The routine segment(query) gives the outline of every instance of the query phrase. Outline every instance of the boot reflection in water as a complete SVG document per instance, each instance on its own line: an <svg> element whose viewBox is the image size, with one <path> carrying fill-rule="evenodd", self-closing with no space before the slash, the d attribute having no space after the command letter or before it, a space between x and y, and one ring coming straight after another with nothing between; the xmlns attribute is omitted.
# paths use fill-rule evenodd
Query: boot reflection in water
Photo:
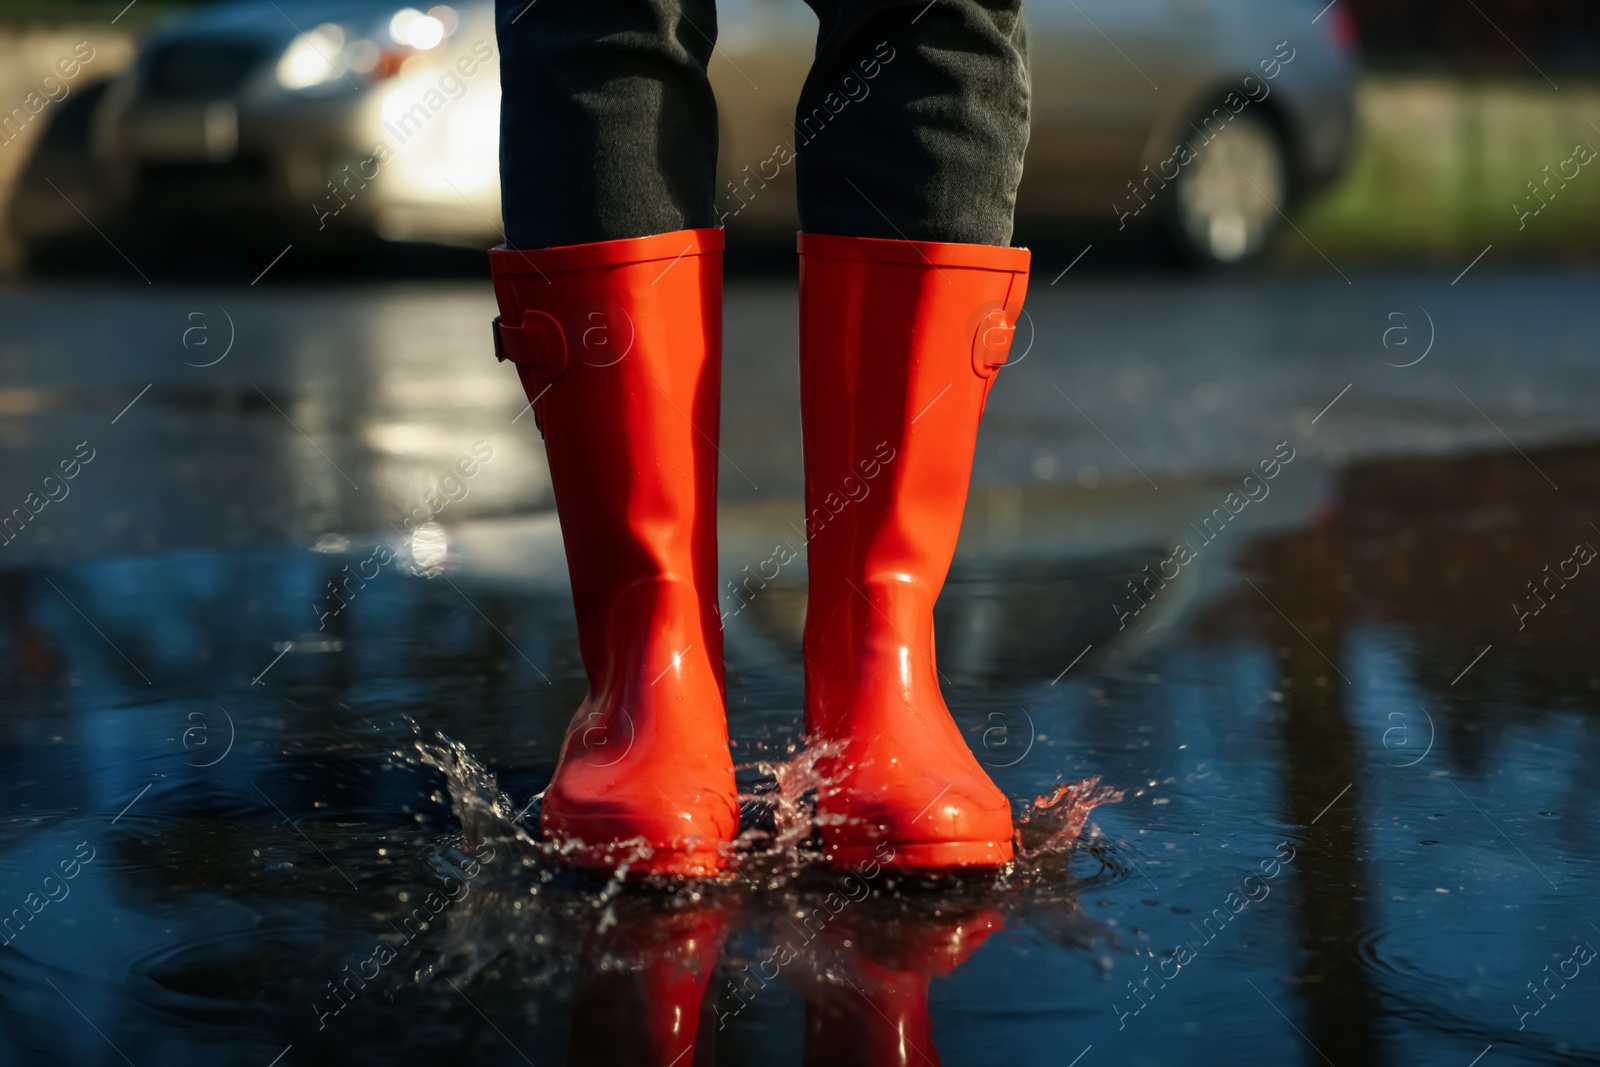
<svg viewBox="0 0 1600 1067"><path fill-rule="evenodd" d="M710 1035L695 1054L706 990L726 934L727 919L721 908L700 908L672 914L650 913L617 905L615 923L586 946L576 986L566 1062L576 1067L686 1067L710 1062Z"/></svg>
<svg viewBox="0 0 1600 1067"><path fill-rule="evenodd" d="M501 164L506 243L489 256L497 300L496 354L514 363L544 440L570 573L588 694L572 720L541 813L542 828L572 864L639 874L710 877L724 872L739 819L726 727L715 532L721 348L721 225L736 209L716 206L717 113L707 74L717 24L713 0L501 0L497 13L502 75ZM943 701L935 659L932 612L954 554L983 404L1008 353L1026 287L1029 253L1008 247L1028 128L1028 85L1019 0L810 0L821 26L785 162L794 162L801 224L801 380L810 589L804 646L808 737L836 746L817 805L826 859L845 868L891 845L898 869L994 868L1012 859L1010 804L977 764Z"/></svg>
<svg viewBox="0 0 1600 1067"><path fill-rule="evenodd" d="M960 918L914 919L883 923L842 918L826 931L833 963L806 996L806 1066L811 1067L895 1067L916 1064L939 1066L940 1061L932 1040L928 1001L931 978L948 974L965 961L1004 922L998 911L984 910Z"/></svg>

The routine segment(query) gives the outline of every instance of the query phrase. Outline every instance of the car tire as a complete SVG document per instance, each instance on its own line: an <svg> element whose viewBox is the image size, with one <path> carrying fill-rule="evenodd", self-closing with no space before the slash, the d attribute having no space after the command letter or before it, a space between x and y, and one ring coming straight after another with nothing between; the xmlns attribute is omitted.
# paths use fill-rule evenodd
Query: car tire
<svg viewBox="0 0 1600 1067"><path fill-rule="evenodd" d="M1246 264L1259 257L1282 224L1291 198L1291 174L1282 136L1267 117L1245 110L1208 137L1197 131L1207 128L1197 121L1195 134L1188 142L1193 158L1179 169L1169 202L1168 229L1183 260L1203 268L1226 268Z"/></svg>

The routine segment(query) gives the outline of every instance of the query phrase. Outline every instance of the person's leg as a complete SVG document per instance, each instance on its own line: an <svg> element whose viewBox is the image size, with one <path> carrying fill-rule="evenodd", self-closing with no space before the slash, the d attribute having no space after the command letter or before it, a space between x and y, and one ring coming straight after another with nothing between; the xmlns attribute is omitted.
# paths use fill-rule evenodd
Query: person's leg
<svg viewBox="0 0 1600 1067"><path fill-rule="evenodd" d="M637 237L713 225L718 115L706 71L717 30L714 0L497 0L497 31L502 77L501 156L503 217L509 245L526 249Z"/></svg>
<svg viewBox="0 0 1600 1067"><path fill-rule="evenodd" d="M892 239L1008 245L1029 127L1029 90L1021 0L807 0L820 19L816 57L801 95L795 122L799 211L803 232Z"/></svg>
<svg viewBox="0 0 1600 1067"><path fill-rule="evenodd" d="M977 763L944 703L934 657L933 610L956 549L982 407L1009 349L1026 286L1029 253L1007 244L1027 129L1028 92L1018 4L951 0L901 4L875 0L812 0L822 18L819 52L798 121L801 210L801 374L809 580L805 638L807 731L812 741L834 749L823 761L817 811L826 857L838 866L864 862L886 844L893 847L893 868L997 867L1012 857L1010 804ZM848 103L846 79L867 76L857 57L875 57L870 94ZM834 112L825 124L807 112L813 102Z"/></svg>
<svg viewBox="0 0 1600 1067"><path fill-rule="evenodd" d="M703 67L715 26L706 0L501 0L503 182L509 244L489 253L500 317L495 322L496 354L515 363L543 439L566 552L588 693L572 721L541 809L541 826L571 862L590 867L678 875L719 873L739 822L724 708L721 630L716 597L716 491L720 382L722 232L711 227L716 123Z"/></svg>

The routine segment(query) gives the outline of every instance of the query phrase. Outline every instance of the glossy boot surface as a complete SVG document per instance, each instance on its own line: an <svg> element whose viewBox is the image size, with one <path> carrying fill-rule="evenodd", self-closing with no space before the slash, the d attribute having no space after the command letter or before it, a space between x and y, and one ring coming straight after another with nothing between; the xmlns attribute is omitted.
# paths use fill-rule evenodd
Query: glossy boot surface
<svg viewBox="0 0 1600 1067"><path fill-rule="evenodd" d="M531 251L496 249L489 254L501 316L496 323L497 354L514 362L544 438L570 575L588 694L571 722L542 808L541 827L574 865L642 874L716 876L739 824L723 696L722 643L716 601L715 521L721 342L721 231L709 229Z"/></svg>
<svg viewBox="0 0 1600 1067"><path fill-rule="evenodd" d="M1025 290L1029 253L1023 249L802 234L801 249L801 370L809 592L804 641L807 733L811 741L841 745L843 753L823 761L817 811L827 860L839 867L866 861L885 842L894 848L893 869L923 870L998 867L1013 857L1010 805L977 762L943 701L935 659L933 609L953 558L968 490L979 421L988 390L1007 356Z"/></svg>

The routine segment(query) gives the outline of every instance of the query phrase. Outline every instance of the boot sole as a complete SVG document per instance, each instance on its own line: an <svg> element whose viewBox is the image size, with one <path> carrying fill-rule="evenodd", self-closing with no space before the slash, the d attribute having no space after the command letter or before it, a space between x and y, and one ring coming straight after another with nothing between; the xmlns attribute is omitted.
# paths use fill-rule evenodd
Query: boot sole
<svg viewBox="0 0 1600 1067"><path fill-rule="evenodd" d="M727 858L715 848L686 851L653 848L649 856L637 856L635 848L625 847L618 840L594 845L577 838L547 832L543 835L563 850L556 857L557 862L573 868L594 873L614 874L623 864L627 864L626 880L633 880L656 876L692 879L725 880L733 876Z"/></svg>
<svg viewBox="0 0 1600 1067"><path fill-rule="evenodd" d="M967 841L963 842L925 842L903 843L881 842L868 845L825 846L824 853L825 862L832 867L857 869L872 864L900 872L997 869L1012 861L1013 849L1010 841ZM893 850L891 857L886 860L881 853L885 846Z"/></svg>
<svg viewBox="0 0 1600 1067"><path fill-rule="evenodd" d="M732 877L732 873L720 856L682 853L669 853L657 851L649 858L636 859L629 863L625 879L630 881L653 877L724 881ZM621 864L618 860L599 850L582 849L563 855L560 862L577 869L593 873L614 874Z"/></svg>

